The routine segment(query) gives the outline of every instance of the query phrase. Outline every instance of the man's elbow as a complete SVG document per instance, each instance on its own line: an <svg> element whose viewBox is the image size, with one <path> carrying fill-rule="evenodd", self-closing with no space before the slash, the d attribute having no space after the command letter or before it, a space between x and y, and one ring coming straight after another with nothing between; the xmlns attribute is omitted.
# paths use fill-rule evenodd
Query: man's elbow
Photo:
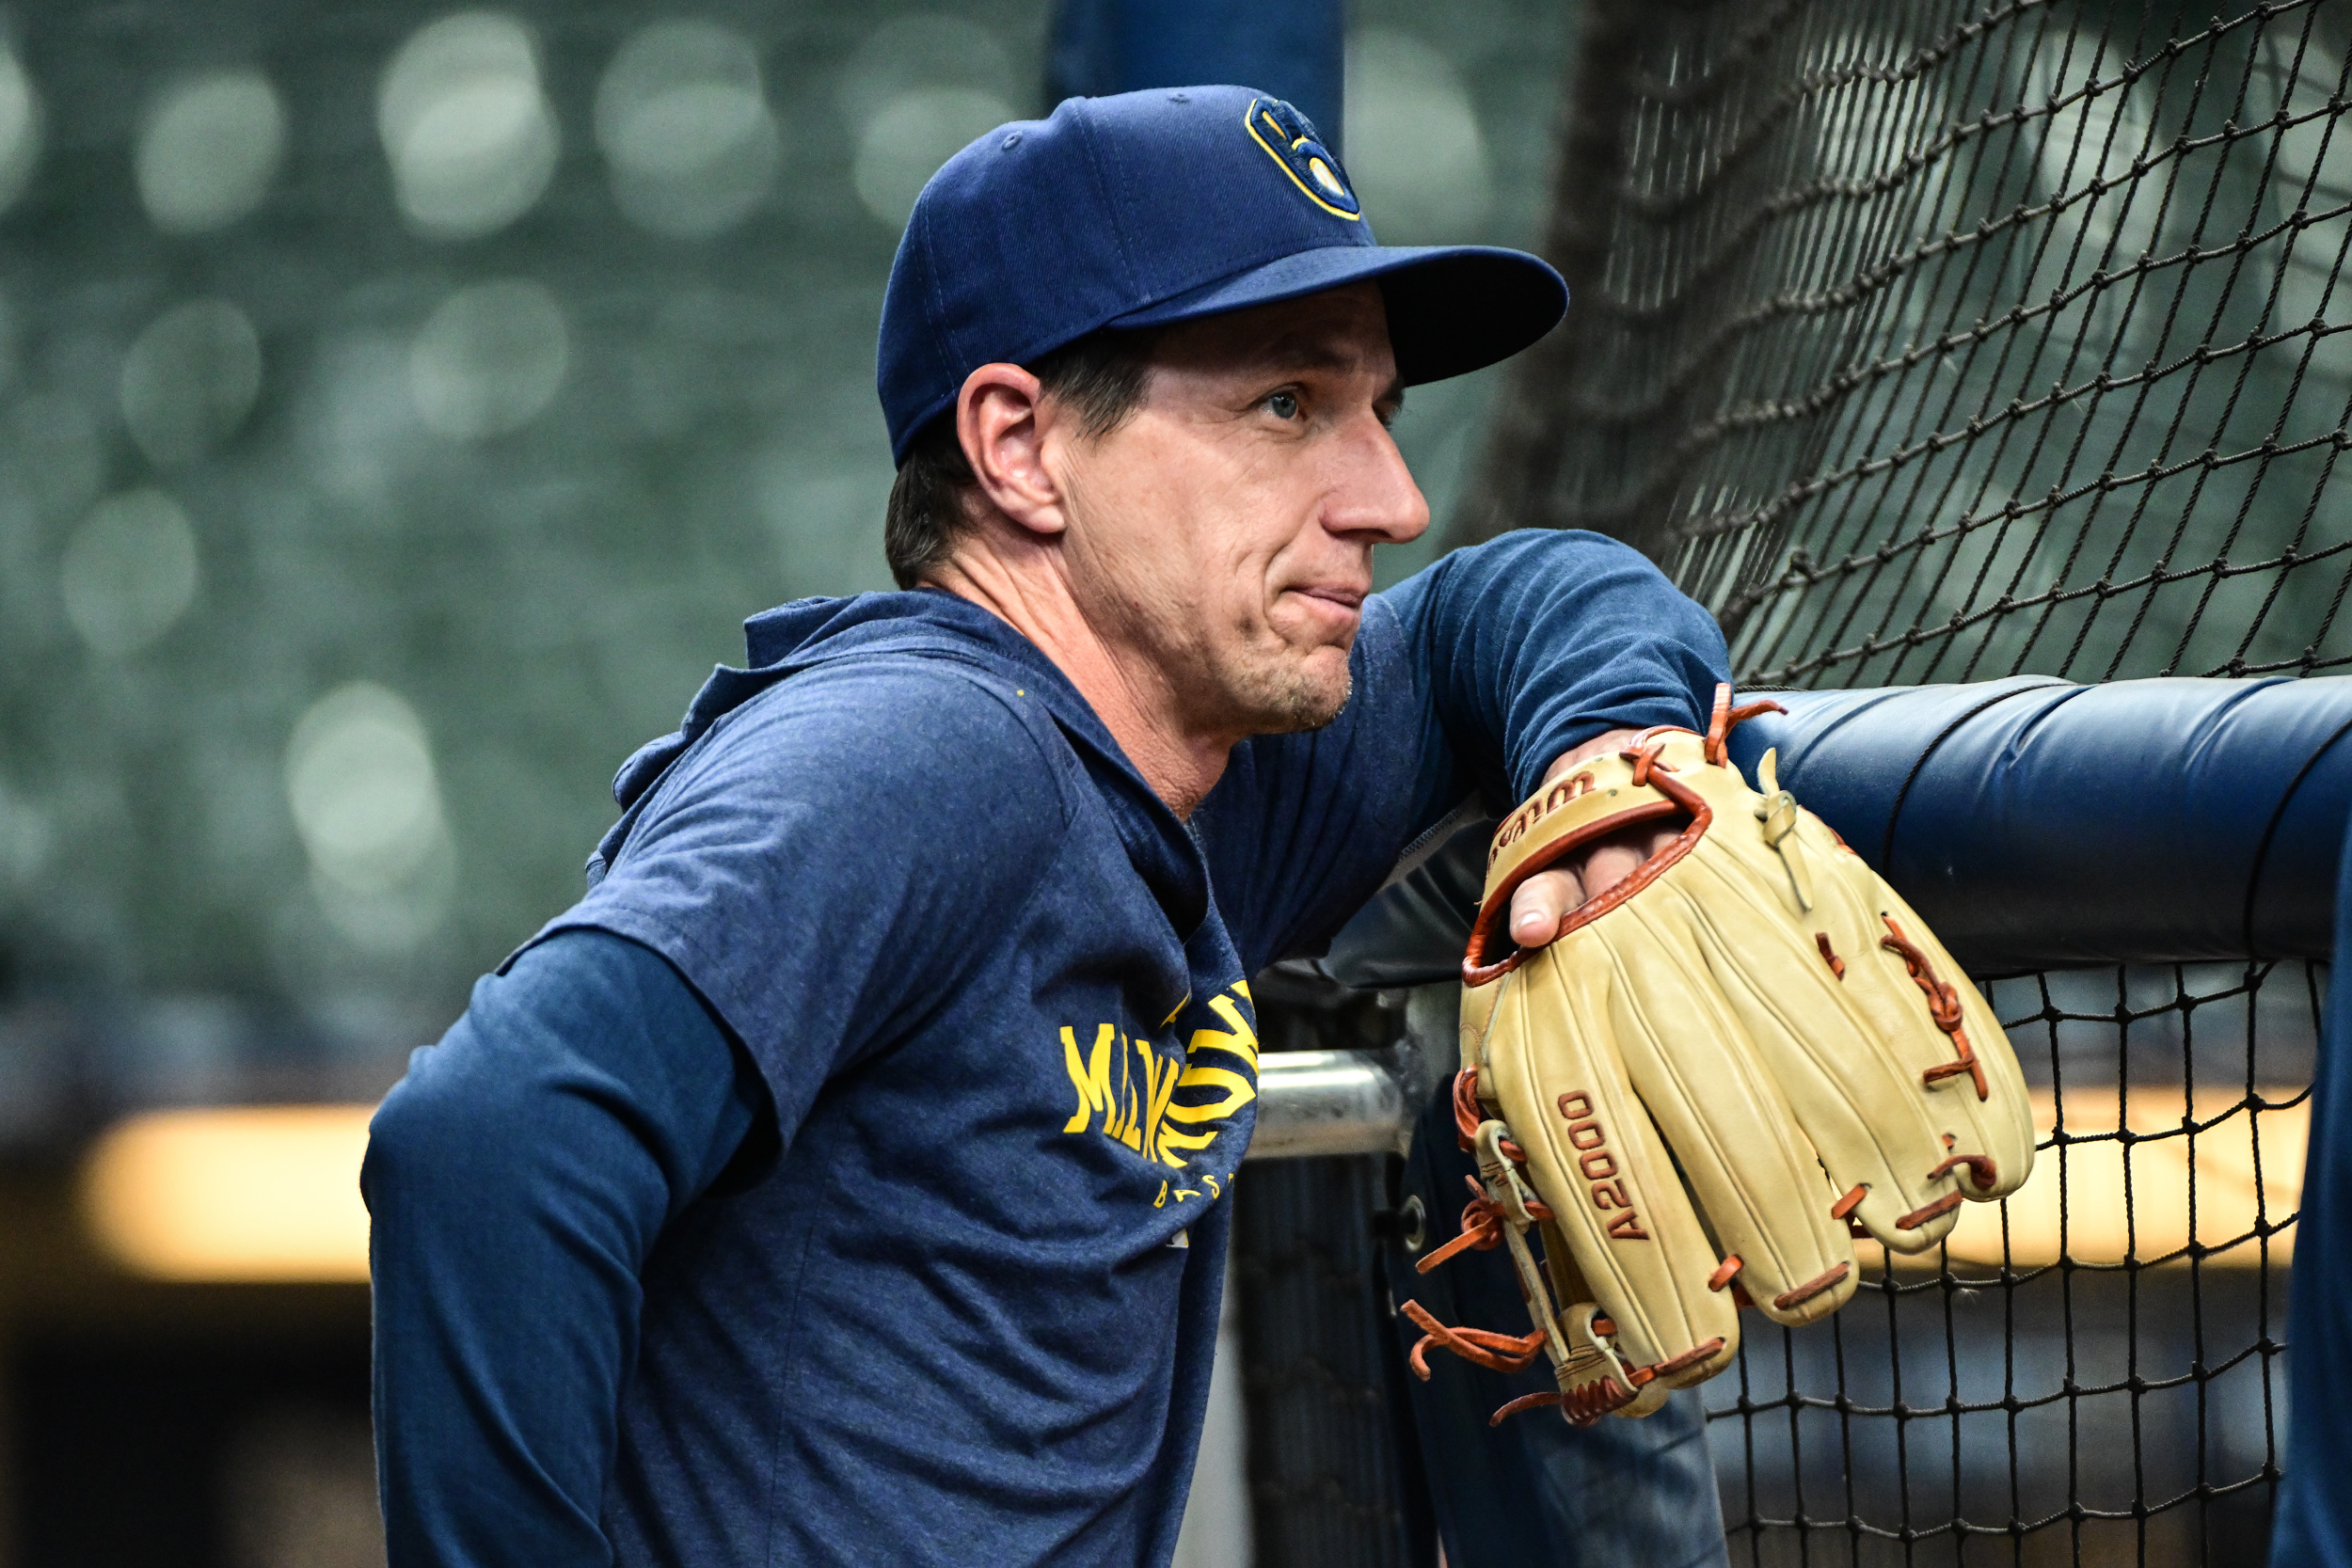
<svg viewBox="0 0 2352 1568"><path fill-rule="evenodd" d="M463 1020L441 1045L417 1052L407 1074L393 1088L372 1117L360 1176L361 1194L379 1226L407 1198L454 1187L475 1186L491 1173L484 1168L501 1150L516 1147L511 1085L504 1092L496 1082L477 1083L453 1056L453 1048L467 1026Z"/></svg>

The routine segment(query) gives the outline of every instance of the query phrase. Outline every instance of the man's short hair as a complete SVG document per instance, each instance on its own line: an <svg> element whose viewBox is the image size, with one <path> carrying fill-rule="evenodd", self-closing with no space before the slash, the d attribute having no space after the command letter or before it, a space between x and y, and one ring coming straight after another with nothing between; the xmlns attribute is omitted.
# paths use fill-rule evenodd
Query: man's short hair
<svg viewBox="0 0 2352 1568"><path fill-rule="evenodd" d="M884 543L886 560L899 588L911 589L949 558L956 541L971 527L963 498L977 483L959 439L953 407L933 419L913 440L897 475L887 506ZM1053 351L1024 367L1039 379L1042 393L1074 410L1083 435L1095 438L1114 432L1142 404L1156 331L1101 329Z"/></svg>

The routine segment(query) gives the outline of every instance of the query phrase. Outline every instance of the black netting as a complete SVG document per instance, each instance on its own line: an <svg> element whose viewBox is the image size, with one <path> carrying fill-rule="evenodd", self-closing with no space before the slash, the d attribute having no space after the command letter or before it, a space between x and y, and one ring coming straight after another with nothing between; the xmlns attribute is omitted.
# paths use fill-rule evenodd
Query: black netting
<svg viewBox="0 0 2352 1568"><path fill-rule="evenodd" d="M1876 686L2043 673L2089 680L2164 674L2307 673L2352 665L2343 451L2352 410L2352 301L2337 289L2352 230L2352 129L2342 128L2352 12L2316 1L2205 10L2127 4L1639 6L1606 0L1589 8L1563 126L1559 197L1549 243L1578 297L1569 324L1518 372L1463 534L1530 523L1595 528L1639 543L1720 614L1750 685ZM2283 1428L2281 1328L2322 973L2301 964L2045 974L1991 987L2034 1085L2044 1165L2024 1194L1971 1218L1936 1256L1887 1269L1831 1325L1792 1333L1755 1324L1737 1372L1707 1388L1736 1560L2261 1562Z"/></svg>
<svg viewBox="0 0 2352 1568"><path fill-rule="evenodd" d="M1722 614L1750 678L1842 685L1986 678L2025 669L2089 677L2324 670L2352 662L2352 629L2340 614L2352 546L2334 526L2352 373L2338 274L2352 232L2352 147L2339 131L2351 23L2324 3L2255 7L2225 18L2136 5L1854 4L1662 8L1637 24L1597 8L1593 25L1620 71L1614 146L1568 172L1621 171L1554 240L1597 228L1576 308L1496 454L1477 526L1534 521L1596 528L1639 541ZM1540 426L1557 450L1532 463L1524 448Z"/></svg>
<svg viewBox="0 0 2352 1568"><path fill-rule="evenodd" d="M1871 1273L1856 1301L1821 1329L1791 1331L1752 1322L1736 1372L1706 1386L1736 1561L2263 1562L2283 1419L2285 1275L2305 1134L2321 981L2306 965L2107 970L2022 977L1992 986L2032 1088L2044 1143L2033 1182L2003 1206L1972 1211L1938 1255Z"/></svg>
<svg viewBox="0 0 2352 1568"><path fill-rule="evenodd" d="M1239 1297L1254 1560L1270 1568L1422 1568L1435 1554L1435 1532L1413 1444L1391 1323L1377 1287L1377 1241L1365 1216L1389 1208L1385 1159L1370 1156L1263 1162L1236 1188L1232 1286Z"/></svg>

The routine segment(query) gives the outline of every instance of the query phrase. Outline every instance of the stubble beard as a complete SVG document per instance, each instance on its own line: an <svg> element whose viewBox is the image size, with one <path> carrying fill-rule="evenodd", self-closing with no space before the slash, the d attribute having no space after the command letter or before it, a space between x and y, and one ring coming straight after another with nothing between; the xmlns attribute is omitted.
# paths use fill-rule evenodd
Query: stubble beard
<svg viewBox="0 0 2352 1568"><path fill-rule="evenodd" d="M1331 723L1344 708L1352 691L1352 675L1343 664L1336 679L1320 678L1300 661L1278 656L1217 660L1219 667L1210 672L1233 728L1259 735L1299 733L1320 729Z"/></svg>
<svg viewBox="0 0 2352 1568"><path fill-rule="evenodd" d="M1342 713L1352 692L1352 674L1343 657L1336 679L1317 676L1307 664L1314 650L1302 650L1275 634L1275 649L1252 644L1272 628L1246 618L1234 626L1235 645L1221 650L1184 610L1134 590L1132 583L1107 572L1097 577L1104 613L1098 626L1124 627L1124 641L1143 651L1173 685L1178 705L1188 721L1205 730L1245 735L1295 734L1326 727ZM1067 504L1080 523L1090 507L1073 477Z"/></svg>

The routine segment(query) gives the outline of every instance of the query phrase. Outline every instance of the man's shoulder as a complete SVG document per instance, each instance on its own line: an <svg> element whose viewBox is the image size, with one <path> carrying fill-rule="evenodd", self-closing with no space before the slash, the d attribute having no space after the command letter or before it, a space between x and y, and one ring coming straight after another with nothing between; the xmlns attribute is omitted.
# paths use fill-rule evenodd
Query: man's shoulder
<svg viewBox="0 0 2352 1568"><path fill-rule="evenodd" d="M730 710L674 762L598 851L610 871L591 878L609 901L646 896L614 890L679 882L695 890L689 902L707 901L712 885L792 889L796 899L876 893L908 864L926 864L928 877L993 897L1056 860L1076 810L1064 745L1025 713L1017 683L946 659L893 654L819 664L778 682Z"/></svg>
<svg viewBox="0 0 2352 1568"><path fill-rule="evenodd" d="M590 878L661 846L732 853L808 832L850 832L870 843L938 835L947 823L981 823L1015 855L1047 855L1080 806L1080 767L1040 694L1049 682L985 610L939 594L900 594L800 602L756 617L749 626L750 667L717 669L696 696L679 730L641 749L622 768L614 792L625 812L591 858Z"/></svg>
<svg viewBox="0 0 2352 1568"><path fill-rule="evenodd" d="M778 682L728 712L673 767L646 803L646 818L726 805L763 818L782 811L856 820L865 833L990 819L996 838L1022 839L1064 829L1073 812L1073 758L1043 707L1017 675L936 651L874 651L825 660Z"/></svg>
<svg viewBox="0 0 2352 1568"><path fill-rule="evenodd" d="M1051 782L1057 792L1070 768L1069 751L1045 708L1019 674L941 650L890 650L850 655L821 662L773 685L723 718L703 746L705 766L803 776L813 768L834 770L864 790L920 785L961 792Z"/></svg>

